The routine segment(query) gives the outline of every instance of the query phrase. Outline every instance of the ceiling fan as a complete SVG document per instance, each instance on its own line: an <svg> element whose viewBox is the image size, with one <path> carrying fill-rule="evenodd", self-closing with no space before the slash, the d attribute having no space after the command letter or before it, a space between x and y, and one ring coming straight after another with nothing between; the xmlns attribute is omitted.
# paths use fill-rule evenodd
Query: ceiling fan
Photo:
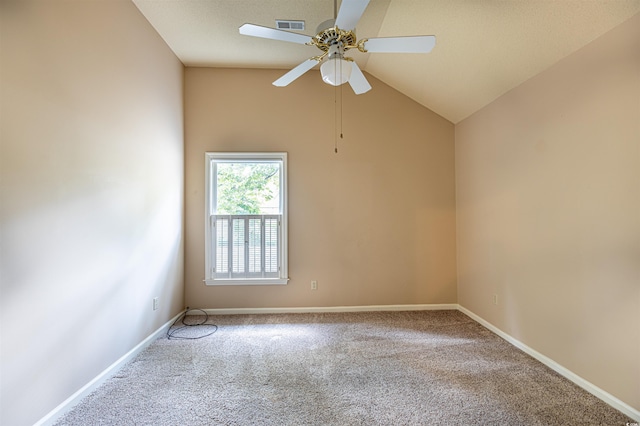
<svg viewBox="0 0 640 426"><path fill-rule="evenodd" d="M364 53L429 53L435 45L435 35L419 36L389 37L356 40L355 28L370 0L344 0L335 18L325 21L318 26L317 34L311 37L306 35L252 24L244 24L239 29L240 34L257 37L316 46L322 53L306 60L272 83L279 87L287 86L319 63L321 63L320 71L324 82L334 86L338 86L348 82L356 94L363 94L372 88L355 61L351 58L344 56L346 51L355 48Z"/></svg>

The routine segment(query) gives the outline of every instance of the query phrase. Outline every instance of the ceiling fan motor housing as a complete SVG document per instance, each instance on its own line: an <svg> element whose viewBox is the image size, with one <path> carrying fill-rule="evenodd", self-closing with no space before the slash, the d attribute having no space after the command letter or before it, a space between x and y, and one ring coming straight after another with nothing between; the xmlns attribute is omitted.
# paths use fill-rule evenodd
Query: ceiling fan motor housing
<svg viewBox="0 0 640 426"><path fill-rule="evenodd" d="M335 45L339 45L342 53L349 48L356 47L356 36L354 30L348 31L342 30L335 26L335 22L334 18L329 20L325 21L318 26L317 35L312 38L312 43L317 47L324 52L329 52L331 55L330 48Z"/></svg>

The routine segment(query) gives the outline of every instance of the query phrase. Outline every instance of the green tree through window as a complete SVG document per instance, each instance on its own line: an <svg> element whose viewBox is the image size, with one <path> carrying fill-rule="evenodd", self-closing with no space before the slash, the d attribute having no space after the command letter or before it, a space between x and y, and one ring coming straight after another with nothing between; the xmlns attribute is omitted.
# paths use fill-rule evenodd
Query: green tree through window
<svg viewBox="0 0 640 426"><path fill-rule="evenodd" d="M278 163L219 163L217 167L217 205L216 209L218 214L230 214L234 215L253 214L266 214L279 211L279 185L280 179L279 175L280 167Z"/></svg>

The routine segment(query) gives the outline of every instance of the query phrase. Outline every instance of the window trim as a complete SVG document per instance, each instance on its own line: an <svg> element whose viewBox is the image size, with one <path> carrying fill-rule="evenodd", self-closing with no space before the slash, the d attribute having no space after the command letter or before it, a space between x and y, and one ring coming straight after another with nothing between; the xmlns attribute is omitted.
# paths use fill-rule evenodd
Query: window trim
<svg viewBox="0 0 640 426"><path fill-rule="evenodd" d="M205 201L204 205L205 215L205 275L204 284L209 285L284 285L288 283L288 231L287 156L287 152L205 152ZM219 161L231 162L236 161L243 162L278 161L282 163L280 180L281 190L281 216L280 255L281 261L279 278L235 278L231 279L215 278L213 270L214 263L212 245L212 229L211 216L216 214L213 204L215 197L214 192L218 189L215 184L212 163Z"/></svg>

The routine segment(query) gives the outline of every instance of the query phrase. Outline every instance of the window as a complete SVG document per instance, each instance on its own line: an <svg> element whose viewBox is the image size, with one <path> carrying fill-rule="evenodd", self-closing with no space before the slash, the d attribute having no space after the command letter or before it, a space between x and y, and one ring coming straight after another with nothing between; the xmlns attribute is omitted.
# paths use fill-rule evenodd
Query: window
<svg viewBox="0 0 640 426"><path fill-rule="evenodd" d="M205 215L205 283L209 285L285 284L288 280L287 265L287 184L286 153L210 153L206 154Z"/></svg>

